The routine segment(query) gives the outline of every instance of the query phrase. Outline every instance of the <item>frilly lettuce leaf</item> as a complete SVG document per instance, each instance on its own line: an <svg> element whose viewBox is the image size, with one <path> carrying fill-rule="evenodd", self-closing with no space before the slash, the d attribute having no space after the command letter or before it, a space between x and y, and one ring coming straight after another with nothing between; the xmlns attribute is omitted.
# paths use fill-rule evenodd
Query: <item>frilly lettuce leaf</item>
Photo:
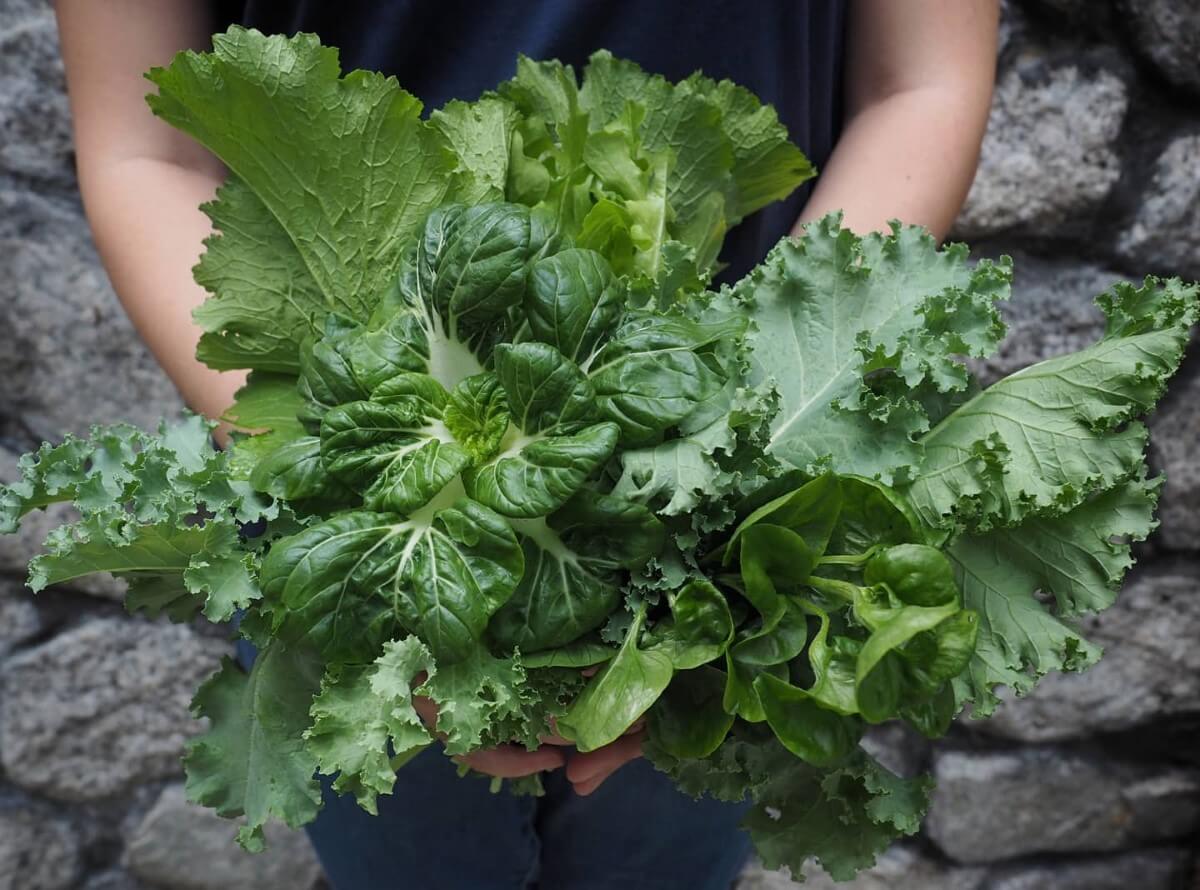
<svg viewBox="0 0 1200 890"><path fill-rule="evenodd" d="M376 796L391 793L396 777L396 769L403 758L433 742L432 736L412 705L413 688L422 673L429 675L436 671L431 653L417 638L410 637L385 643L381 656L368 666L350 665L329 670L311 707L312 724L304 734L310 751L317 758L321 772L337 776L333 788L340 793L353 793L360 806L373 814L377 813Z"/></svg>
<svg viewBox="0 0 1200 890"><path fill-rule="evenodd" d="M69 437L57 446L47 446L19 461L23 478L0 489L0 527L13 532L26 512L58 502L70 502L82 515L78 521L53 529L46 541L47 551L30 562L28 581L34 591L96 572L108 572L131 583L126 607L183 621L202 611L210 620L224 621L261 595L254 577L258 547L239 534L239 523L282 520L278 525L290 528L288 514L230 473L227 455L213 449L210 422L194 416L174 426L163 425L155 436L128 426L96 427L88 439Z"/></svg>
<svg viewBox="0 0 1200 890"><path fill-rule="evenodd" d="M184 762L187 772L186 796L192 801L212 808L225 817L245 816L245 825L239 830L238 842L252 852L263 849L262 826L271 818L297 828L313 820L321 806L321 792L315 777L318 761L303 738L310 723L309 708L321 680L320 662L309 650L288 647L276 642L260 653L248 676L232 659L226 658L220 670L202 685L192 704L194 715L210 720L208 731L190 740Z"/></svg>
<svg viewBox="0 0 1200 890"><path fill-rule="evenodd" d="M1140 287L1121 283L1099 299L1109 324L1101 341L1081 351L1043 361L1006 377L957 408L919 440L924 451L920 471L906 492L923 520L931 527L961 525L978 530L1019 524L1029 516L1067 512L1095 491L1106 490L1140 473L1148 432L1136 418L1151 410L1178 366L1197 315L1197 289L1174 280L1161 283L1149 279Z"/></svg>
<svg viewBox="0 0 1200 890"><path fill-rule="evenodd" d="M876 478L888 483L912 477L922 458L916 438L930 423L918 397L923 391L944 392L966 389L969 377L958 356L988 354L1005 330L992 303L1007 296L1010 267L982 261L972 269L960 244L939 251L930 235L919 228L894 226L892 234L858 236L842 227L836 213L808 226L798 241L783 240L760 266L734 287L733 295L745 308L755 327L747 336L750 360L757 368L753 379L773 382L780 395L780 407L772 421L767 453L786 464L811 473L826 467L838 472Z"/></svg>

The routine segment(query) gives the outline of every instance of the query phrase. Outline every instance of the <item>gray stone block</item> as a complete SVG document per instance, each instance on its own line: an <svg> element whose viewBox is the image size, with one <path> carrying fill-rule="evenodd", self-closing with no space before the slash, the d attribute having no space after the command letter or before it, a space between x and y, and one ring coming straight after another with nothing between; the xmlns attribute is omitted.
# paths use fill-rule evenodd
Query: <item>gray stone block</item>
<svg viewBox="0 0 1200 890"><path fill-rule="evenodd" d="M16 646L37 635L42 629L41 618L27 591L14 579L0 577L0 660Z"/></svg>
<svg viewBox="0 0 1200 890"><path fill-rule="evenodd" d="M213 672L228 647L223 641L201 637L187 627L120 619L91 620L37 647L8 658L0 672L0 763L13 784L62 800L93 800L115 795L136 785L179 774L184 741L202 727L189 714L189 702L200 682Z"/></svg>
<svg viewBox="0 0 1200 890"><path fill-rule="evenodd" d="M35 2L7 2L0 18L0 171L36 179L42 183L73 190L75 178L71 127L53 10L50 4Z"/></svg>
<svg viewBox="0 0 1200 890"><path fill-rule="evenodd" d="M1114 851L1186 836L1200 826L1200 771L1179 768L1146 766L1082 756L1051 748L1028 748L1004 753L942 752L935 757L933 772L937 783L926 824L929 837L952 859L967 864L982 864L1038 853L1068 853Z"/></svg>
<svg viewBox="0 0 1200 890"><path fill-rule="evenodd" d="M124 421L152 429L162 417L177 414L182 406L177 393L134 331L99 265L83 215L74 202L56 201L30 191L0 190L0 269L5 269L4 299L0 301L0 329L5 330L5 348L0 351L0 418L10 419L5 434L27 447L35 447L43 440L58 440L66 432L85 433L92 424Z"/></svg>
<svg viewBox="0 0 1200 890"><path fill-rule="evenodd" d="M1179 86L1200 94L1200 6L1192 0L1121 0L1120 6L1123 20L1131 25L1134 46L1167 80Z"/></svg>
<svg viewBox="0 0 1200 890"><path fill-rule="evenodd" d="M1117 251L1131 266L1162 274L1177 274L1192 280L1200 278L1200 175L1200 131L1173 138L1157 158L1151 179L1142 194L1132 222L1117 238Z"/></svg>
<svg viewBox="0 0 1200 890"><path fill-rule="evenodd" d="M147 884L172 890L226 890L231 887L252 887L258 890L305 890L314 884L321 872L306 835L275 823L266 830L267 849L262 854L249 854L237 847L234 840L238 824L187 801L181 784L167 787L131 837L126 852L126 866Z"/></svg>
<svg viewBox="0 0 1200 890"><path fill-rule="evenodd" d="M1065 221L1083 219L1103 201L1121 174L1116 144L1129 102L1127 74L1108 52L1049 60L1034 47L1027 47L1016 66L1002 74L997 84L977 174L964 207L954 227L955 237L970 239L1016 230L1026 235L1055 237Z"/></svg>
<svg viewBox="0 0 1200 890"><path fill-rule="evenodd" d="M74 885L82 869L79 845L71 826L35 807L25 805L0 803L0 890L63 890Z"/></svg>
<svg viewBox="0 0 1200 890"><path fill-rule="evenodd" d="M1084 860L1002 867L992 873L986 890L1125 890L1135 887L1139 890L1181 890L1187 885L1190 857L1185 849L1160 849Z"/></svg>

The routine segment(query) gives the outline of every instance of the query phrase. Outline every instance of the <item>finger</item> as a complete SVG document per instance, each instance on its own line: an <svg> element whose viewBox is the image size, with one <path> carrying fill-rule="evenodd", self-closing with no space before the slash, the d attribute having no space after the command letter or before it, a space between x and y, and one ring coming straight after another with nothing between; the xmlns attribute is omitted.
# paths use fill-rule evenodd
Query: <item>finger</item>
<svg viewBox="0 0 1200 890"><path fill-rule="evenodd" d="M560 768L565 764L565 757L561 750L554 748L542 748L531 752L514 745L503 745L495 748L454 757L454 761L462 763L481 773L502 778L515 778Z"/></svg>
<svg viewBox="0 0 1200 890"><path fill-rule="evenodd" d="M436 727L438 716L438 708L436 703L432 699L422 696L412 696L412 706L426 727L432 730Z"/></svg>
<svg viewBox="0 0 1200 890"><path fill-rule="evenodd" d="M608 745L595 751L573 756L568 763L566 772L577 793L583 795L589 794L621 766L641 756L641 750L644 739L644 732L631 735L627 735Z"/></svg>

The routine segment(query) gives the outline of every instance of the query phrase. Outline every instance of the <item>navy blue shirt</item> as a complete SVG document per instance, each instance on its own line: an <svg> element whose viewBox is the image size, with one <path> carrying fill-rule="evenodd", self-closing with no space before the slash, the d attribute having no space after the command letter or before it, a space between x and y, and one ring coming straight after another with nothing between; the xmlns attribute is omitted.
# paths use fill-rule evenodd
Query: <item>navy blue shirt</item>
<svg viewBox="0 0 1200 890"><path fill-rule="evenodd" d="M453 98L472 100L514 74L517 52L538 59L559 59L580 71L590 54L601 47L676 81L699 69L712 78L733 80L775 106L792 139L821 170L832 149L840 127L844 1L840 0L713 0L689 3L643 0L352 0L216 0L219 30L236 21L269 33L315 32L325 44L340 47L343 70L364 68L392 74L431 111ZM784 203L769 206L731 232L721 258L730 265L722 279L735 279L755 264L792 226L812 184Z"/></svg>

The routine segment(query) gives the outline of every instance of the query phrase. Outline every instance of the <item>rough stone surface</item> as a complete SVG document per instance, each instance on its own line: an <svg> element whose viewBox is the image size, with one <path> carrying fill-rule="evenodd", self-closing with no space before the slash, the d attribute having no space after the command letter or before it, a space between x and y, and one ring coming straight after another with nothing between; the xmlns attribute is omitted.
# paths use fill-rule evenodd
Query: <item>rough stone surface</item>
<svg viewBox="0 0 1200 890"><path fill-rule="evenodd" d="M805 870L803 884L794 881L784 874L766 871L756 864L751 864L742 875L737 890L843 890L984 890L987 873L983 868L946 865L905 846L896 846L882 854L874 867L864 871L849 882L836 882L818 867L811 866Z"/></svg>
<svg viewBox="0 0 1200 890"><path fill-rule="evenodd" d="M92 423L120 419L146 427L155 426L161 417L179 412L179 396L136 335L100 268L79 208L73 201L54 200L34 193L0 188L0 269L4 269L5 298L0 301L0 330L5 331L5 348L0 351L0 418L8 419L0 432L23 447L34 446L44 439L58 439L67 431L85 433Z"/></svg>
<svg viewBox="0 0 1200 890"><path fill-rule="evenodd" d="M90 876L80 890L146 890L146 886L126 871L119 869L111 869L106 871L96 873Z"/></svg>
<svg viewBox="0 0 1200 890"><path fill-rule="evenodd" d="M1177 768L1157 768L1086 757L1050 748L1035 748L1014 752L989 753L943 752L935 757L933 773L938 782L927 821L928 836L952 859L969 864L993 862L1028 854L1119 850L1146 842L1185 837L1200 827L1200 771Z"/></svg>
<svg viewBox="0 0 1200 890"><path fill-rule="evenodd" d="M321 871L306 836L281 825L271 825L267 831L267 850L261 854L247 854L234 845L237 824L187 802L181 784L167 787L129 841L126 855L127 867L147 884L174 890L225 890L230 887L253 887L262 890L305 890L316 881Z"/></svg>
<svg viewBox="0 0 1200 890"><path fill-rule="evenodd" d="M73 886L81 871L80 850L71 826L27 806L0 802L0 890L61 890Z"/></svg>
<svg viewBox="0 0 1200 890"><path fill-rule="evenodd" d="M1087 861L1046 863L1026 862L985 867L952 865L926 856L906 847L896 847L882 855L875 866L847 882L837 882L817 868L806 870L804 883L798 883L783 874L766 871L756 864L749 866L739 882L737 890L1128 890L1131 886L1143 890L1185 890L1190 858L1187 851L1179 848L1162 848L1139 852L1100 856Z"/></svg>
<svg viewBox="0 0 1200 890"><path fill-rule="evenodd" d="M1166 274L1178 274L1193 279L1200 278L1200 178L1195 174L1200 167L1200 131L1172 138L1157 159L1149 185L1142 194L1140 204L1132 221L1117 240L1117 250L1130 266Z"/></svg>
<svg viewBox="0 0 1200 890"><path fill-rule="evenodd" d="M1184 849L1157 849L1149 851L1097 858L1089 861L1000 867L993 871L986 886L987 890L1126 890L1135 886L1139 890L1182 890L1187 887L1190 857Z"/></svg>
<svg viewBox="0 0 1200 890"><path fill-rule="evenodd" d="M1082 218L1101 203L1121 174L1115 146L1129 101L1127 84L1120 68L1110 70L1105 55L1055 63L1035 54L1002 75L998 81L979 166L970 194L954 228L956 236L970 239L1020 228L1023 233L1054 237L1063 222Z"/></svg>
<svg viewBox="0 0 1200 890"><path fill-rule="evenodd" d="M1094 733L1124 731L1160 716L1200 713L1200 613L1200 575L1154 572L1135 572L1111 608L1080 623L1085 635L1106 649L1098 665L1083 674L1056 674L1045 677L1032 693L1022 699L1008 700L990 720L970 724L982 731L1028 742L1041 742L1083 737Z"/></svg>
<svg viewBox="0 0 1200 890"><path fill-rule="evenodd" d="M45 3L13 2L9 1L0 10L0 170L68 187L73 184L73 153L70 123L52 7Z"/></svg>
<svg viewBox="0 0 1200 890"><path fill-rule="evenodd" d="M1195 551L1200 545L1200 466L1197 460L1196 444L1200 442L1200 361L1194 354L1185 369L1188 375L1176 383L1150 422L1154 463L1166 474L1166 482L1159 500L1159 516L1162 526L1157 535L1158 542L1165 547L1183 551ZM1193 353L1200 353L1194 345Z"/></svg>
<svg viewBox="0 0 1200 890"><path fill-rule="evenodd" d="M214 670L226 647L223 642L198 636L186 627L116 619L101 619L88 622L40 646L9 658L0 674L0 761L12 783L64 800L99 799L121 792L136 784L177 774L185 738L200 727L189 715L188 704L199 683Z"/></svg>
<svg viewBox="0 0 1200 890"><path fill-rule="evenodd" d="M1135 47L1171 83L1200 94L1200 6L1191 0L1121 0L1122 19L1132 24Z"/></svg>
<svg viewBox="0 0 1200 890"><path fill-rule="evenodd" d="M37 635L42 627L41 619L37 610L26 592L19 583L11 579L0 577L0 658L4 657L16 646Z"/></svg>

